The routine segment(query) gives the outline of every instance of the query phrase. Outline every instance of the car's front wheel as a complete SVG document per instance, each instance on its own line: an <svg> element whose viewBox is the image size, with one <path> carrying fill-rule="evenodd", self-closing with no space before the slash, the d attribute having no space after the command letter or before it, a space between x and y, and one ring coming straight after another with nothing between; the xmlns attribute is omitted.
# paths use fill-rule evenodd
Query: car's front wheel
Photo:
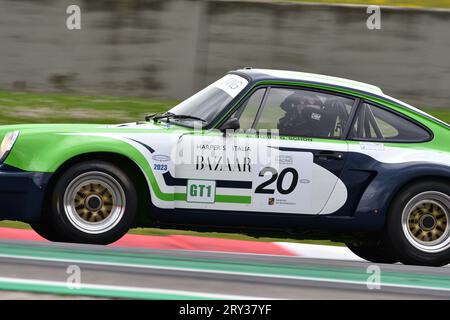
<svg viewBox="0 0 450 320"><path fill-rule="evenodd" d="M388 213L385 240L395 254L405 264L433 266L442 266L450 263L450 185L442 181L423 181L407 187L400 192L395 199Z"/></svg>
<svg viewBox="0 0 450 320"><path fill-rule="evenodd" d="M137 199L135 187L126 173L118 167L110 163L102 161L86 161L76 164L64 172L58 179L53 188L49 203L41 220L33 226L39 234L52 241L72 242L98 244L109 244L121 238L133 224L137 209Z"/></svg>

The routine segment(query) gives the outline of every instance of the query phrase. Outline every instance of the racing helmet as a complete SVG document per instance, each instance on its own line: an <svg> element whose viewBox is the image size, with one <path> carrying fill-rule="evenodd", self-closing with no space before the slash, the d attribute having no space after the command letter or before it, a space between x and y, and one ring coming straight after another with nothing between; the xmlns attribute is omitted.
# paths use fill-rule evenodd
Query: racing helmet
<svg viewBox="0 0 450 320"><path fill-rule="evenodd" d="M283 102L282 102L280 106L282 110L289 114L293 114L300 115L303 108L307 106L319 108L323 105L321 101L316 95L312 94L293 93L285 98Z"/></svg>

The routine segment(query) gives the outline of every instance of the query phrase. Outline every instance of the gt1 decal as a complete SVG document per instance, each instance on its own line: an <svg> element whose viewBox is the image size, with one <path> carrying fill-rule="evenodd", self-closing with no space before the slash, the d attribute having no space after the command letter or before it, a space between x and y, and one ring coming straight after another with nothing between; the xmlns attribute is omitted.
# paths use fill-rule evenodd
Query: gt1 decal
<svg viewBox="0 0 450 320"><path fill-rule="evenodd" d="M188 180L187 189L187 201L189 202L212 203L214 203L216 187L215 181L197 180Z"/></svg>

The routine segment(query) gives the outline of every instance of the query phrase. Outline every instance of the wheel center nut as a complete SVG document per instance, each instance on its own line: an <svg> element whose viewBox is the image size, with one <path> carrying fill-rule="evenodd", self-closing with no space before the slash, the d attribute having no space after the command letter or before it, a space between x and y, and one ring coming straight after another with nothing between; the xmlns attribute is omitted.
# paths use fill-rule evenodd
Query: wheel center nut
<svg viewBox="0 0 450 320"><path fill-rule="evenodd" d="M101 198L97 195L90 195L86 198L85 205L86 203L86 208L91 211L97 211L102 207L103 203Z"/></svg>
<svg viewBox="0 0 450 320"><path fill-rule="evenodd" d="M434 228L436 224L436 221L434 217L430 215L425 215L421 217L420 221L420 225L422 229L426 230L430 230Z"/></svg>

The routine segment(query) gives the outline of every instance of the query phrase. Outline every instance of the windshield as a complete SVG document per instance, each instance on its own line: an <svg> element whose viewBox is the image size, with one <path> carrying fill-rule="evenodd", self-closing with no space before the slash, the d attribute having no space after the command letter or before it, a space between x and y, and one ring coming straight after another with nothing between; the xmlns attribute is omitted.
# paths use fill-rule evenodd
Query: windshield
<svg viewBox="0 0 450 320"><path fill-rule="evenodd" d="M189 98L185 100L167 112L182 117L174 118L174 121L186 123L195 121L199 119L203 120L204 124L210 123L226 105L244 89L248 83L246 79L237 75L232 74L228 74Z"/></svg>

